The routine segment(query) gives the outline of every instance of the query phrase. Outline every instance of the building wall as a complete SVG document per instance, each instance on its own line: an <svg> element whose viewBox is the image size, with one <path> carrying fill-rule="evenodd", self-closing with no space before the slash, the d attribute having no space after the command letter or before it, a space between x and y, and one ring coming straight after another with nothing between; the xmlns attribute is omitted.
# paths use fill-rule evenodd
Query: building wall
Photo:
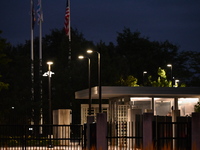
<svg viewBox="0 0 200 150"><path fill-rule="evenodd" d="M87 121L87 117L89 113L89 108L88 104L81 104L81 124L85 124ZM99 111L99 104L92 104L91 107L91 115L94 116L94 117L96 121L96 115ZM107 104L102 104L102 112L105 113L109 114L109 105Z"/></svg>

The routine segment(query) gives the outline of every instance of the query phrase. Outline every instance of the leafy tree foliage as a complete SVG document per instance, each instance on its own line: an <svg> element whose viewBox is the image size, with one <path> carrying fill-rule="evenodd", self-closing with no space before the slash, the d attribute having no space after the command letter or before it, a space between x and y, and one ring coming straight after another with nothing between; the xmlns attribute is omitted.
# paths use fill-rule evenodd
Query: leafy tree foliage
<svg viewBox="0 0 200 150"><path fill-rule="evenodd" d="M158 77L157 81L152 81L152 76L150 76L148 77L150 85L154 87L172 87L172 81L168 81L167 78L165 70L160 68L159 66L158 71Z"/></svg>
<svg viewBox="0 0 200 150"><path fill-rule="evenodd" d="M117 82L119 85L126 86L135 87L139 86L137 83L137 78L133 77L134 76L129 75L125 80L121 77L119 81Z"/></svg>
<svg viewBox="0 0 200 150"><path fill-rule="evenodd" d="M126 72L128 76L130 74L139 79L138 80L139 84L143 83L142 82L142 74L144 70L148 70L148 73L152 75L152 76L156 76L157 74L156 68L166 66L167 63L174 63L177 55L178 46L172 44L167 41L164 42L150 41L148 37L142 37L140 32L131 32L129 28L125 28L123 32L118 34L117 41L118 42L117 49L122 58L126 59L127 64L126 65Z"/></svg>
<svg viewBox="0 0 200 150"><path fill-rule="evenodd" d="M194 106L194 111L196 112L200 112L200 102L196 102L198 103Z"/></svg>

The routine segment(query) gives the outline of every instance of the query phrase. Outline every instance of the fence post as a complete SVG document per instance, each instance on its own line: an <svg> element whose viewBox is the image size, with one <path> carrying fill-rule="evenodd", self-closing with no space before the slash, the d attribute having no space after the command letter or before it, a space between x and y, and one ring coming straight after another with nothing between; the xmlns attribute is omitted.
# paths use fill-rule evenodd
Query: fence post
<svg viewBox="0 0 200 150"><path fill-rule="evenodd" d="M91 128L90 128L92 123L94 122L94 116L87 116L87 129L86 134L87 142L86 146L87 144L87 149L90 150L92 145L91 144L91 139L92 141L90 134L91 136Z"/></svg>
<svg viewBox="0 0 200 150"><path fill-rule="evenodd" d="M108 149L107 140L107 117L106 113L97 113L96 130L96 138L97 148L95 149L100 150L106 150Z"/></svg>
<svg viewBox="0 0 200 150"><path fill-rule="evenodd" d="M180 115L180 110L172 110L172 122L177 122L177 117L181 116ZM173 129L173 138L176 138L177 136L177 125L175 124L172 125ZM178 144L176 139L173 139L173 150L177 149L175 148L178 147Z"/></svg>
<svg viewBox="0 0 200 150"><path fill-rule="evenodd" d="M153 113L143 113L143 147L144 149L148 147L149 148L153 146L153 133L152 129L153 130L152 126L153 122Z"/></svg>
<svg viewBox="0 0 200 150"><path fill-rule="evenodd" d="M200 141L199 143L200 135L200 113L192 113L192 134L191 132L192 136L192 141L191 139L192 143L192 149L197 150L199 150L200 148Z"/></svg>
<svg viewBox="0 0 200 150"><path fill-rule="evenodd" d="M142 113L142 109L136 108L132 108L128 109L128 123L127 128L128 126L127 135L130 137L135 137L136 135L136 115L141 115ZM135 138L131 140L130 141L129 139L127 144L131 147L136 147L136 138Z"/></svg>

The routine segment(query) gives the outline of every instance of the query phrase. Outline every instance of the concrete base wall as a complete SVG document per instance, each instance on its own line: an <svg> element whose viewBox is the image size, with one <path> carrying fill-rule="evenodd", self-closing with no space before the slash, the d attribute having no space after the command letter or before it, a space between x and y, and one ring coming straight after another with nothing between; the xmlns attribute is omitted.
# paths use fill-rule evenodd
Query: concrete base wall
<svg viewBox="0 0 200 150"><path fill-rule="evenodd" d="M192 143L192 149L196 150L200 150L200 113L192 113L192 134L191 132L192 136L192 141L191 139Z"/></svg>
<svg viewBox="0 0 200 150"><path fill-rule="evenodd" d="M96 131L93 131L92 132L91 125L93 122L94 124L94 116L87 116L87 128L86 132L87 130L86 135L87 142L86 146L87 144L87 149L90 150L93 146L92 140L94 140L90 138L94 138L90 136L93 135L93 132L94 132L94 135Z"/></svg>
<svg viewBox="0 0 200 150"><path fill-rule="evenodd" d="M153 146L153 133L152 129L154 128L152 128L153 116L154 118L153 113L144 113L143 116L143 147L144 149L148 147Z"/></svg>
<svg viewBox="0 0 200 150"><path fill-rule="evenodd" d="M107 137L107 115L104 113L98 113L97 115L96 130L96 136L97 150L106 150L108 149L107 140L106 135Z"/></svg>
<svg viewBox="0 0 200 150"><path fill-rule="evenodd" d="M71 123L71 110L69 109L60 109L56 110L53 110L53 124L56 125L70 125ZM68 126L62 126L58 127L58 126L53 128L53 134L54 138L70 138L70 127ZM69 140L61 140L60 143L62 145L67 145L69 144Z"/></svg>
<svg viewBox="0 0 200 150"><path fill-rule="evenodd" d="M60 109L56 110L53 110L53 124L58 125L69 125L71 122L71 110L69 109Z"/></svg>

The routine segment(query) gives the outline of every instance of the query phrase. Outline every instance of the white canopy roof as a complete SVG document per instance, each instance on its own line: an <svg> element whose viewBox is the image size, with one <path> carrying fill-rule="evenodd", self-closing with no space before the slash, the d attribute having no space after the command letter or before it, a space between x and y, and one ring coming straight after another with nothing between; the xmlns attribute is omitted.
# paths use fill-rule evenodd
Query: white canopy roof
<svg viewBox="0 0 200 150"><path fill-rule="evenodd" d="M197 97L195 98L200 98L200 87L176 87L178 88L170 87L134 87L116 86L102 86L102 99L108 99L120 97L128 97L126 96L135 97L173 97L190 98ZM75 99L88 99L89 95L89 89L84 89L86 90L83 90L75 92ZM99 98L98 91L99 93L99 89L97 86L91 88L91 95L92 99L97 99Z"/></svg>

